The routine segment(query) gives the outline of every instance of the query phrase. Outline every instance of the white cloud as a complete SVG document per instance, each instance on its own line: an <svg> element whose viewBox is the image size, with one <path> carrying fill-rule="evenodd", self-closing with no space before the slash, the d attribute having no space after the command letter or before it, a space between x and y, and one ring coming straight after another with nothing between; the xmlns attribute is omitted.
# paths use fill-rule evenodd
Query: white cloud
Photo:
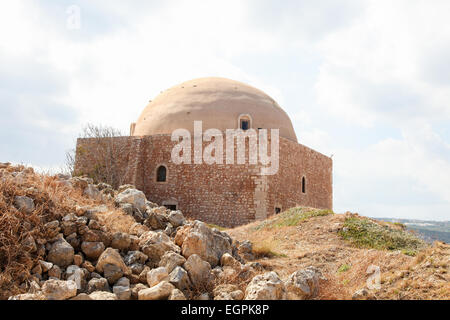
<svg viewBox="0 0 450 320"><path fill-rule="evenodd" d="M50 3L42 4L20 0L3 3L0 12L0 71L9 79L0 76L2 109L10 108L11 120L0 119L0 123L9 134L14 126L20 129L13 135L13 144L1 140L0 158L13 157L48 168L55 168L62 160L65 149L70 149L83 123L91 122L114 126L127 133L131 122L135 121L147 103L163 90L182 81L205 76L222 76L246 82L265 91L290 113L300 142L325 154L334 153L335 201L337 211L360 210L362 214L443 218L450 209L450 150L448 142L437 134L436 123L444 126L450 122L450 81L448 75L450 44L450 26L447 22L450 5L448 1L433 1L432 5L423 1L365 1L323 2L294 1L281 4L267 1L182 1L160 4L143 1L134 6L118 1L75 1L81 7L82 29L71 31L65 28L66 13L63 4ZM256 58L262 64L251 70L248 64ZM401 136L389 136L385 129L401 131ZM373 131L370 143L365 134Z"/></svg>

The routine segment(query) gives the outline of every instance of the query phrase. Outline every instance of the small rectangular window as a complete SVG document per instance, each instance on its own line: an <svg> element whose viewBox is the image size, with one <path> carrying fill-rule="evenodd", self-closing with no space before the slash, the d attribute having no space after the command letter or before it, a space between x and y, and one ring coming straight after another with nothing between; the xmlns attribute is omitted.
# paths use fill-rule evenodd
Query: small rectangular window
<svg viewBox="0 0 450 320"><path fill-rule="evenodd" d="M281 213L281 208L277 207L275 209L275 214L277 214Z"/></svg>
<svg viewBox="0 0 450 320"><path fill-rule="evenodd" d="M170 210L175 211L177 210L177 205L165 205L166 208Z"/></svg>
<svg viewBox="0 0 450 320"><path fill-rule="evenodd" d="M242 120L241 123L241 129L245 131L249 129L249 121L245 120Z"/></svg>

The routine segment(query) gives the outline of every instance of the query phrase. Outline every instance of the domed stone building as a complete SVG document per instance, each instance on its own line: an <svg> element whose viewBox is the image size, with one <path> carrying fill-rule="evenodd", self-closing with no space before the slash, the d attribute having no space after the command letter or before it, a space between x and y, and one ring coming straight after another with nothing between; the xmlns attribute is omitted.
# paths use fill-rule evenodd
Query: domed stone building
<svg viewBox="0 0 450 320"><path fill-rule="evenodd" d="M263 92L246 84L223 78L202 78L185 82L166 90L148 104L136 122L131 124L129 137L112 138L121 148L116 175L121 177L121 183L129 183L144 191L149 200L183 212L188 217L223 226L231 227L266 218L294 206L308 206L317 208L332 209L332 159L299 143L288 115L273 99ZM246 154L244 163L237 161L230 163L224 154L232 141L232 156L237 157L238 147L234 140L228 140L227 132L233 130L245 134L255 134L261 144L261 134L267 133L267 154L274 156L278 150L276 170L269 174L261 174L270 164L250 161L250 137L244 140ZM78 139L75 172L88 174L94 170L95 141L91 139ZM173 161L173 150L180 142L179 138L173 138L174 131L181 130L192 137L188 142L189 150L184 150L179 154L195 160L179 164ZM212 140L221 146L212 152L216 160L213 164L199 160ZM201 132L223 133L223 140L198 138L199 122ZM275 138L278 142L278 149L272 149ZM279 129L279 138L272 133Z"/></svg>

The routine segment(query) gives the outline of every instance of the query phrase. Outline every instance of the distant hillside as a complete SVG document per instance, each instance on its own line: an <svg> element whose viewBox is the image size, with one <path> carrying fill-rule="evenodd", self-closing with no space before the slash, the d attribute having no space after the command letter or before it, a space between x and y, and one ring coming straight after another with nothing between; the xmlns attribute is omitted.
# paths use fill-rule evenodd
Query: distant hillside
<svg viewBox="0 0 450 320"><path fill-rule="evenodd" d="M450 243L450 221L432 221L420 220L408 219L386 218L375 218L379 220L396 223L400 223L406 226L410 230L417 232L420 237L429 242L432 242L436 240L445 242L446 243Z"/></svg>

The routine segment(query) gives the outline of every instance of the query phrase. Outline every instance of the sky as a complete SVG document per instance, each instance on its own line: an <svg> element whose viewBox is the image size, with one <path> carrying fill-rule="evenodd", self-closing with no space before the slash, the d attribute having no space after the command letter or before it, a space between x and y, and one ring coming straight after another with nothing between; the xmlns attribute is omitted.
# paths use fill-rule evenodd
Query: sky
<svg viewBox="0 0 450 320"><path fill-rule="evenodd" d="M333 158L334 212L352 211L366 216L442 220L450 220L450 22L450 1L391 0L316 0L271 1L261 0L115 1L111 0L31 1L2 1L0 8L0 161L29 164L45 170L56 170L64 166L66 152L74 147L76 138L87 123L113 126L128 134L130 122L135 122L147 103L164 90L183 81L206 76L226 77L247 83L264 91L276 100L289 115L293 123L299 142Z"/></svg>

